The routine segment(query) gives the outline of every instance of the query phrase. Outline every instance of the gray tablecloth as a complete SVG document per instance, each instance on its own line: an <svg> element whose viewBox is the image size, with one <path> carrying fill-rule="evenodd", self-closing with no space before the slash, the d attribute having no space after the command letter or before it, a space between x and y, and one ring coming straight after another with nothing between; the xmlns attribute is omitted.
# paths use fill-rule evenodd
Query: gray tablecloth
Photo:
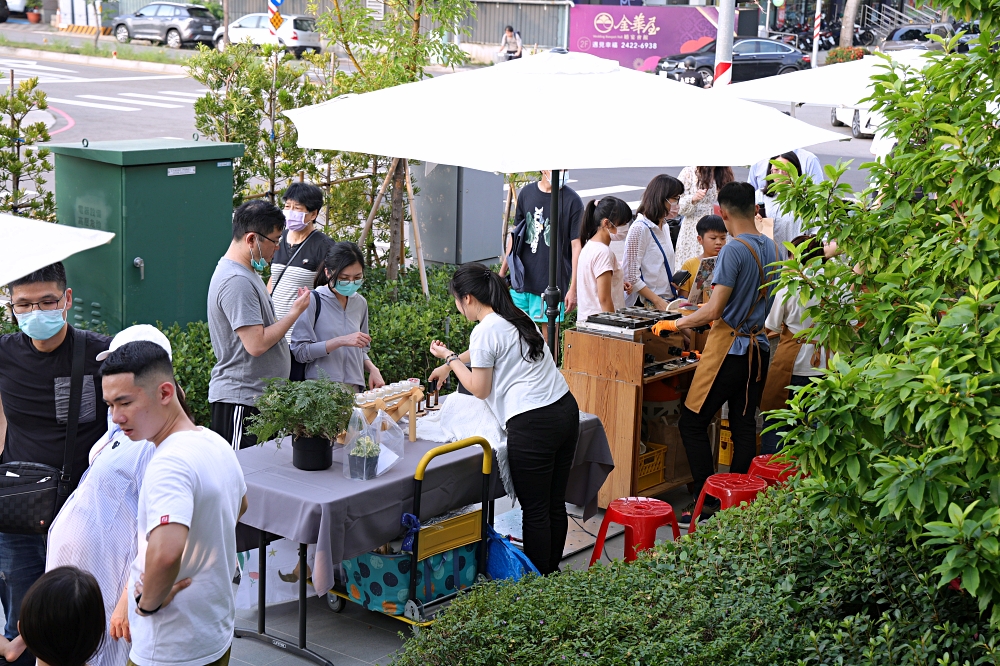
<svg viewBox="0 0 1000 666"><path fill-rule="evenodd" d="M292 467L290 439L279 448L272 442L238 451L247 486L248 509L241 520L242 524L301 543L316 544L316 558L313 573L315 590L328 590L333 586L335 568L344 559L354 557L395 539L401 534L401 515L412 510L414 472L419 461L426 452L440 444L422 440L404 443L404 458L385 474L368 482L345 479L336 451L334 465L326 471L306 472ZM482 449L477 446L439 456L428 466L422 488L421 521L481 500ZM596 511L597 492L614 466L604 429L597 416L581 413L581 432L567 493L567 501L585 507L585 515ZM494 472L492 482L494 497L503 495L502 485Z"/></svg>

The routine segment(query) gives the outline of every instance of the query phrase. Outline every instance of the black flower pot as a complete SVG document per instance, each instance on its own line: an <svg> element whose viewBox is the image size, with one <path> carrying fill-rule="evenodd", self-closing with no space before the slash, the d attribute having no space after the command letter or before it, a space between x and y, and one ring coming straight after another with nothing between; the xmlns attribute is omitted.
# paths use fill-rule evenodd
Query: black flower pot
<svg viewBox="0 0 1000 666"><path fill-rule="evenodd" d="M292 461L294 467L307 471L319 471L329 469L332 465L332 444L330 440L320 437L297 437L293 436L292 441L293 456Z"/></svg>
<svg viewBox="0 0 1000 666"><path fill-rule="evenodd" d="M366 480L375 478L377 470L378 457L365 457L349 455L349 461L350 475L352 479L361 479Z"/></svg>

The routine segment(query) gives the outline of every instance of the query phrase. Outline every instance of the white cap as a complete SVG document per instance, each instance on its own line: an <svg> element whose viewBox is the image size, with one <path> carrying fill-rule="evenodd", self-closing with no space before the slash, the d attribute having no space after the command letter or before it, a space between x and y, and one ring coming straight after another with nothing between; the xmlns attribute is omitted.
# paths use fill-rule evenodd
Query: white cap
<svg viewBox="0 0 1000 666"><path fill-rule="evenodd" d="M127 343L139 341L147 341L155 343L164 349L172 362L172 349L168 338L156 327L146 324L140 324L126 328L114 336L107 351L100 352L96 357L96 361L103 361L113 352Z"/></svg>

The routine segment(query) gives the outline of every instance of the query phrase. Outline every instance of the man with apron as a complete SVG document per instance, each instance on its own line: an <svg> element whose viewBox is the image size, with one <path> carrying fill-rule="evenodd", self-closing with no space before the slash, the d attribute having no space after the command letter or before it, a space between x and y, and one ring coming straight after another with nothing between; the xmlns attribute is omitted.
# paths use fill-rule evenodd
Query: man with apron
<svg viewBox="0 0 1000 666"><path fill-rule="evenodd" d="M773 298L772 289L766 286L774 278L768 265L776 261L777 251L774 242L757 231L754 221L755 209L755 191L748 183L733 182L719 190L718 198L721 214L732 240L720 251L716 264L711 298L697 313L657 326L681 331L711 325L711 331L680 415L679 429L687 454L694 482L695 498L699 495L705 481L715 471L708 431L709 424L727 401L734 451L730 472L746 473L756 452L756 413L767 374L769 349L764 324ZM707 497L706 506L718 506L717 499L710 505Z"/></svg>

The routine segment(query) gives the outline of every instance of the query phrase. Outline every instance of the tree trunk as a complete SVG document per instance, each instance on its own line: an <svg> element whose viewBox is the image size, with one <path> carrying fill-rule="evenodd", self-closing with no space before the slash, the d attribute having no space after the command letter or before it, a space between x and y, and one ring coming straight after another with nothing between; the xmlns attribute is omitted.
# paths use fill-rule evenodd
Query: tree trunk
<svg viewBox="0 0 1000 666"><path fill-rule="evenodd" d="M842 22L839 44L840 48L848 48L853 46L854 28L857 17L857 13L862 0L846 0Z"/></svg>
<svg viewBox="0 0 1000 666"><path fill-rule="evenodd" d="M94 41L94 46L95 52L98 47L98 42L101 32L102 21L101 20L101 3L95 1L93 4L95 16L96 26Z"/></svg>
<svg viewBox="0 0 1000 666"><path fill-rule="evenodd" d="M231 42L230 43L228 28L230 21L229 0L222 0L223 16L223 42L225 46L229 46Z"/></svg>
<svg viewBox="0 0 1000 666"><path fill-rule="evenodd" d="M403 242L403 224L404 220L403 201L403 196L405 185L405 173L404 160L400 158L393 173L392 184L390 227L390 247L386 256L387 278L393 281L398 275L400 266L399 259Z"/></svg>

